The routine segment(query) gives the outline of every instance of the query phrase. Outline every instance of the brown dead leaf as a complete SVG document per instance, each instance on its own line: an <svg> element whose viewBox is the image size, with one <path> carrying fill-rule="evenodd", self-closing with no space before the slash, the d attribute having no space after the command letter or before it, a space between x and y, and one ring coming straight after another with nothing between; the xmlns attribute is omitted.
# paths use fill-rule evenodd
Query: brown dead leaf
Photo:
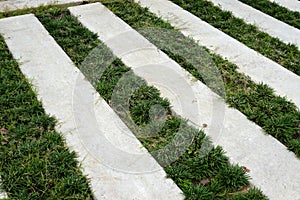
<svg viewBox="0 0 300 200"><path fill-rule="evenodd" d="M250 169L246 168L248 167L242 166L243 171L247 173L251 172L250 171Z"/></svg>
<svg viewBox="0 0 300 200"><path fill-rule="evenodd" d="M249 189L246 185L244 188L243 186L243 189L239 192L243 193L247 193Z"/></svg>
<svg viewBox="0 0 300 200"><path fill-rule="evenodd" d="M202 180L201 179L200 184L204 186L205 185L211 182L211 179L209 178L207 178Z"/></svg>
<svg viewBox="0 0 300 200"><path fill-rule="evenodd" d="M0 134L3 135L8 134L8 130L4 128L1 128L0 130Z"/></svg>

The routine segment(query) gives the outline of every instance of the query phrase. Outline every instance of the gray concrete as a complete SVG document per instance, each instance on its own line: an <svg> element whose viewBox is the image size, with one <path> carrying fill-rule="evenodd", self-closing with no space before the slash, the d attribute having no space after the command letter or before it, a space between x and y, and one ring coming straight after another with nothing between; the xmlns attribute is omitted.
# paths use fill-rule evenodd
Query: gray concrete
<svg viewBox="0 0 300 200"><path fill-rule="evenodd" d="M257 26L260 30L269 34L270 35L279 39L287 44L292 43L290 44L295 44L299 49L300 45L300 30L297 29L272 17L245 4L237 0L209 0L215 5L220 7L225 10L232 12L235 17L241 18L247 23Z"/></svg>
<svg viewBox="0 0 300 200"><path fill-rule="evenodd" d="M290 10L300 12L300 4L299 0L270 0L268 1L274 2L280 5L289 9Z"/></svg>
<svg viewBox="0 0 300 200"><path fill-rule="evenodd" d="M38 94L38 99L42 100L43 106L48 114L53 115L57 118L59 123L56 129L64 134L68 146L77 153L79 162L82 163L84 174L87 174L91 180L92 189L96 199L139 199L144 200L163 199L182 199L181 190L175 185L171 179L167 179L164 171L153 158L142 146L136 138L83 76L81 72L76 68L70 59L50 35L34 15L28 15L0 19L0 32L4 37L7 44L15 59L19 62L21 70L29 80L31 80Z"/></svg>
<svg viewBox="0 0 300 200"><path fill-rule="evenodd" d="M37 7L43 5L55 4L55 5L71 3L76 2L81 2L84 0L9 0L5 1L0 1L0 12L12 11L15 10L27 8Z"/></svg>
<svg viewBox="0 0 300 200"><path fill-rule="evenodd" d="M227 59L238 66L238 71L250 76L253 81L257 83L263 82L273 88L278 95L285 96L290 100L294 102L299 109L300 107L300 95L296 92L300 87L300 77L293 73L271 60L265 57L217 29L176 5L166 0L135 0L143 7L148 7L150 12L152 12L159 16L180 30L184 35L192 37L200 45L206 46L211 51Z"/></svg>
<svg viewBox="0 0 300 200"><path fill-rule="evenodd" d="M79 21L90 30L98 34L100 40L104 42L113 52L117 56L139 76L143 78L150 84L158 88L161 92L162 96L170 100L173 110L178 114L185 118L189 119L194 126L201 128L203 124L209 125L204 130L212 139L215 145L221 145L227 153L232 163L237 163L250 169L251 183L260 188L271 199L285 200L300 199L300 194L298 190L300 187L300 161L293 153L288 151L285 146L269 135L266 135L260 127L251 122L242 114L237 110L229 108L220 97L215 94L202 83L196 80L186 71L124 22L99 3L73 7L68 8L74 16L77 16ZM158 5L165 10L169 5L170 11L175 9L168 3L161 1L156 4L157 0L153 1L147 0L151 9L152 5ZM145 7L145 0L143 4Z"/></svg>
<svg viewBox="0 0 300 200"><path fill-rule="evenodd" d="M7 198L7 196L6 192L0 189L0 200L6 198ZM1 181L1 176L0 178L0 183Z"/></svg>
<svg viewBox="0 0 300 200"><path fill-rule="evenodd" d="M7 194L5 192L1 191L0 192L0 199L4 199L7 198Z"/></svg>

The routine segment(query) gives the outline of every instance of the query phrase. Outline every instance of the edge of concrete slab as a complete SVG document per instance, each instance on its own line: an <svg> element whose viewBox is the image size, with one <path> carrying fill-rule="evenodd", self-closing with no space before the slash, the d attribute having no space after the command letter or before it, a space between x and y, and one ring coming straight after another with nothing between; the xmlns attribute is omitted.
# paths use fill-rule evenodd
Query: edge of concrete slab
<svg viewBox="0 0 300 200"><path fill-rule="evenodd" d="M295 178L300 180L300 175L296 175L300 168L300 162L298 158L283 145L270 135L266 135L260 127L251 122L240 112L225 105L224 101L207 88L204 84L198 81L192 81L193 77L168 57L100 3L71 7L69 9L72 15L77 17L82 24L93 32L98 34L99 39L107 45L113 52L118 57L139 76L143 78L150 84L161 90L162 96L169 99L176 113L183 117L188 119L195 123L200 127L204 123L208 124L208 129L205 129L205 133L212 137L214 143L222 146L227 153L232 163L237 163L250 168L251 183L260 188L272 199L290 199L298 196L300 199L300 194L295 191L300 187L300 182L294 183ZM176 98L181 98L186 100L186 93L181 94L181 92L189 91L190 87L195 94L192 107L185 107L192 112L200 107L201 113L195 114L183 113L184 109L179 108L180 105L176 102ZM221 127L216 127L211 118L215 105L219 108L225 107L223 121L216 121L216 124L221 123ZM164 91L167 88L172 90L173 94ZM130 46L128 40L132 40L131 47ZM186 84L180 84L182 79ZM152 62L152 69L148 64ZM169 78L165 80L165 73ZM222 131L222 134L218 134L217 131ZM217 130L214 128L219 128L222 130ZM144 54L147 50L148 54ZM156 64L158 67L154 68Z"/></svg>
<svg viewBox="0 0 300 200"><path fill-rule="evenodd" d="M288 9L293 11L300 12L300 2L296 0L269 0L270 2L274 2L284 7L288 8Z"/></svg>
<svg viewBox="0 0 300 200"><path fill-rule="evenodd" d="M49 4L56 5L72 3L76 3L84 1L82 0L22 0L24 1L16 0L11 0L7 1L0 1L0 12L5 12L12 11L20 9L33 8L38 7L42 5L51 5Z"/></svg>
<svg viewBox="0 0 300 200"><path fill-rule="evenodd" d="M66 139L67 146L78 154L78 161L82 164L84 174L87 174L91 180L91 185L96 199L146 199L150 200L157 199L183 199L182 191L178 187L171 179L166 178L166 174L162 168L147 151L128 128L101 97L84 77L82 73L78 70L66 54L50 35L34 15L30 14L26 15L0 19L0 32L4 37L7 44L14 57L19 63L22 72L32 83L38 94L38 99L42 101L42 105L47 113L56 117L59 123L56 127L58 131L62 132Z"/></svg>

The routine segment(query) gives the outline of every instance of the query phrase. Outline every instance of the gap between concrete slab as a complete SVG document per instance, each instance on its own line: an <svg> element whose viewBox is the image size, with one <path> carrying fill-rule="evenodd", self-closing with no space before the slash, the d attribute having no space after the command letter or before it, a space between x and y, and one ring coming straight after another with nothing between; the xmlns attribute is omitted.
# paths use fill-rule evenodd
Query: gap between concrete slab
<svg viewBox="0 0 300 200"><path fill-rule="evenodd" d="M222 146L227 153L232 163L238 163L251 169L250 175L252 178L251 182L258 187L271 199L294 199L300 198L300 194L297 191L300 186L300 174L298 173L300 169L300 162L293 153L288 151L285 146L269 135L266 135L260 127L251 122L242 114L238 111L230 108L226 106L223 100L211 91L202 83L198 81L193 81L193 77L129 26L100 3L71 7L69 9L72 15L76 16L81 23L93 32L98 34L100 40L104 42L112 51L117 57L121 58L125 65L132 68L135 73L146 80L149 84L158 88L161 92L162 96L169 99L174 110L179 115L192 121L197 128L202 126L203 123L208 124L208 128L204 130L208 135L212 137L214 144ZM150 10L155 1L151 1L147 0ZM166 4L156 4L162 8L166 8ZM195 92L191 95L189 92ZM196 99L188 99L192 97Z"/></svg>

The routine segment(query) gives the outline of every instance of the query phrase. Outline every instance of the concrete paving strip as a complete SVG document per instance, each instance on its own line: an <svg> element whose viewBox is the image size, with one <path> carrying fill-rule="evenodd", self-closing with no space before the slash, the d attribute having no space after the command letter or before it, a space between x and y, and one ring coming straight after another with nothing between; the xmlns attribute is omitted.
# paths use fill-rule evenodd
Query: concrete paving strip
<svg viewBox="0 0 300 200"><path fill-rule="evenodd" d="M270 2L274 2L280 5L289 9L290 10L300 12L300 4L299 0L269 0Z"/></svg>
<svg viewBox="0 0 300 200"><path fill-rule="evenodd" d="M38 94L38 98L42 100L43 106L48 114L53 115L58 119L59 123L56 129L64 134L68 146L77 153L79 162L82 163L84 174L87 174L91 180L92 189L96 199L146 199L150 200L157 199L183 199L180 189L175 185L171 179L167 179L164 170L144 148L132 133L113 111L110 107L99 95L78 69L74 65L70 59L50 35L34 15L30 14L21 16L6 18L0 20L0 32L4 37L7 44L15 59L19 62L21 70L32 83Z"/></svg>
<svg viewBox="0 0 300 200"><path fill-rule="evenodd" d="M237 0L209 0L215 5L220 7L224 10L230 11L236 17L241 18L247 23L257 26L260 30L269 34L270 35L279 39L287 44L291 43L296 45L300 50L300 30L278 20L264 13L253 8L252 7Z"/></svg>
<svg viewBox="0 0 300 200"><path fill-rule="evenodd" d="M143 7L148 7L150 12L152 12L159 16L164 20L168 21L171 25L177 28L186 36L192 37L198 44L206 47L211 51L227 59L238 66L238 71L251 77L251 79L257 83L263 82L273 88L278 95L283 96L295 103L298 108L300 108L300 94L297 92L300 87L300 77L273 61L265 57L217 29L185 10L173 3L167 0L135 0Z"/></svg>
<svg viewBox="0 0 300 200"><path fill-rule="evenodd" d="M5 12L10 11L27 8L38 7L42 5L48 5L52 4L55 5L71 3L81 2L84 0L9 0L5 1L0 1L0 12Z"/></svg>
<svg viewBox="0 0 300 200"><path fill-rule="evenodd" d="M1 191L0 192L0 200L3 199L7 198L7 196L5 192Z"/></svg>
<svg viewBox="0 0 300 200"><path fill-rule="evenodd" d="M238 111L227 106L221 98L214 93L205 85L199 81L197 81L186 71L124 22L116 16L100 3L71 7L69 9L72 15L76 16L81 23L93 32L97 33L100 40L104 42L113 52L116 56L121 58L125 65L132 68L135 74L145 79L149 84L154 86L161 91L162 96L170 100L172 108L176 113L185 118L190 120L190 123L198 128L205 124L209 125L204 130L212 139L214 144L222 146L227 153L232 163L237 163L250 169L251 182L258 187L271 199L300 199L300 193L297 191L300 186L300 160L283 145L271 136L265 134L261 128L248 120L245 116ZM166 5L163 3L162 8Z"/></svg>
<svg viewBox="0 0 300 200"><path fill-rule="evenodd" d="M0 189L0 200L3 199L7 198L7 195L5 191L4 193L4 191ZM1 176L0 178L0 183L1 181Z"/></svg>

